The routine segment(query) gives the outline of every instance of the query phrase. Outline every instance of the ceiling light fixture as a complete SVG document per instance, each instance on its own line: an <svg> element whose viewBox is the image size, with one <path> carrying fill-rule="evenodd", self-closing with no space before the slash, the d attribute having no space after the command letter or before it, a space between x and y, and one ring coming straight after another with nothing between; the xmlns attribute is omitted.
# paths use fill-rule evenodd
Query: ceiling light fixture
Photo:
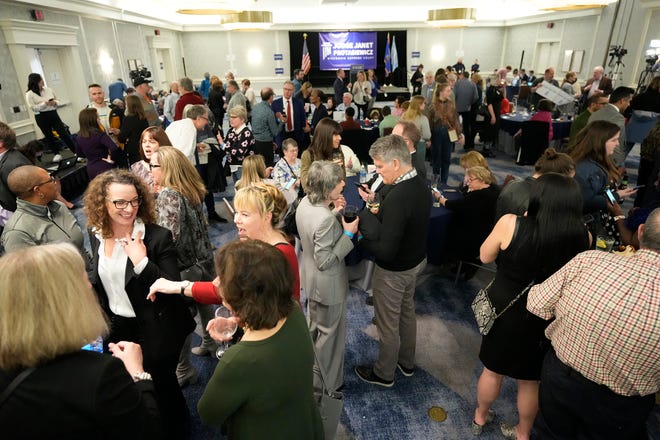
<svg viewBox="0 0 660 440"><path fill-rule="evenodd" d="M618 1L616 0L541 0L536 2L539 10L550 11L573 11L590 9L601 8L605 7L609 4Z"/></svg>
<svg viewBox="0 0 660 440"><path fill-rule="evenodd" d="M233 14L238 11L235 9L228 9L206 8L202 8L200 9L180 9L176 11L178 14L193 15L222 15Z"/></svg>
<svg viewBox="0 0 660 440"><path fill-rule="evenodd" d="M428 16L427 23L434 27L464 27L468 26L474 22L476 18L476 8L450 8L446 9L428 10Z"/></svg>
<svg viewBox="0 0 660 440"><path fill-rule="evenodd" d="M244 11L239 13L230 15L222 19L221 23L225 29L234 30L264 30L269 28L273 25L272 12L268 11Z"/></svg>

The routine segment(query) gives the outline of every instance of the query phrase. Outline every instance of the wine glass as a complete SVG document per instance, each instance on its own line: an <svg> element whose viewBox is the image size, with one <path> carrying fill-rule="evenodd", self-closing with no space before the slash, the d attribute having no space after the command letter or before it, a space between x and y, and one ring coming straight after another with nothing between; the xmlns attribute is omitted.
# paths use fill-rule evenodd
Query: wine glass
<svg viewBox="0 0 660 440"><path fill-rule="evenodd" d="M224 306L221 306L216 309L215 314L214 326L215 330L224 340L219 341L219 346L216 352L216 357L220 359L229 346L229 341L225 339L231 338L237 330L238 326L237 320L233 316L232 312Z"/></svg>

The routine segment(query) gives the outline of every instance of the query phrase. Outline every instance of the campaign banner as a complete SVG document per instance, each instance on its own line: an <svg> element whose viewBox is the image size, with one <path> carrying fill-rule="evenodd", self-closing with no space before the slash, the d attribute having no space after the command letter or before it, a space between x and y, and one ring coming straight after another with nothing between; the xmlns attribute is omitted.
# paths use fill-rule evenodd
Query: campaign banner
<svg viewBox="0 0 660 440"><path fill-rule="evenodd" d="M350 69L353 64L363 64L365 69L375 69L377 66L377 32L320 32L319 37L320 70Z"/></svg>

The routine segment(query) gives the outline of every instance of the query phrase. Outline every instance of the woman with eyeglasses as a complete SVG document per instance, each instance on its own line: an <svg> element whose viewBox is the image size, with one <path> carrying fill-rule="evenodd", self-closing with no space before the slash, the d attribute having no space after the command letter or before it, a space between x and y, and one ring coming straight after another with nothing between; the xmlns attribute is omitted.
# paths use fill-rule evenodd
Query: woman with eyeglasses
<svg viewBox="0 0 660 440"><path fill-rule="evenodd" d="M150 160L154 152L158 151L160 146L172 146L170 139L163 129L159 127L152 126L147 128L142 132L140 140L140 148L139 152L141 160L131 165L131 171L142 179L150 188L152 193L158 193L157 188L154 188L154 184L152 174L152 170L150 164Z"/></svg>
<svg viewBox="0 0 660 440"><path fill-rule="evenodd" d="M85 258L88 265L89 259L83 245L84 240L82 231L75 218L63 204L57 200L60 193L60 182L43 168L31 165L24 165L11 171L7 179L7 183L10 190L17 195L17 209L8 221L0 239L0 243L7 252L24 247L61 242L67 242L73 244Z"/></svg>
<svg viewBox="0 0 660 440"><path fill-rule="evenodd" d="M126 170L111 170L101 174L91 181L84 195L84 212L87 218L93 263L90 280L94 286L100 302L110 321L110 331L105 343L123 340L140 343L143 351L145 369L152 375L167 438L178 439L187 438L189 427L189 413L175 373L183 342L196 325L181 296L160 296L153 302L146 299L150 285L160 277L178 280L180 275L176 252L170 231L157 225L153 197L146 183L136 175Z"/></svg>
<svg viewBox="0 0 660 440"><path fill-rule="evenodd" d="M247 112L244 106L235 106L229 110L229 129L224 139L218 135L218 139L227 155L227 162L230 166L231 172L235 182L241 179L242 171L242 163L245 157L253 155L256 141L250 129L246 124L247 120Z"/></svg>

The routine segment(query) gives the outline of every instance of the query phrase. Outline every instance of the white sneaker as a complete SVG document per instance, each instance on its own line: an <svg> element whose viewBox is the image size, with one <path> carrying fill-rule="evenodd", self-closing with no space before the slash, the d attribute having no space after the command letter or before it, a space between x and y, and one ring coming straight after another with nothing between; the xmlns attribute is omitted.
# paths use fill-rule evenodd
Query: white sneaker
<svg viewBox="0 0 660 440"><path fill-rule="evenodd" d="M52 162L59 162L63 159L61 154L57 154L52 158Z"/></svg>

